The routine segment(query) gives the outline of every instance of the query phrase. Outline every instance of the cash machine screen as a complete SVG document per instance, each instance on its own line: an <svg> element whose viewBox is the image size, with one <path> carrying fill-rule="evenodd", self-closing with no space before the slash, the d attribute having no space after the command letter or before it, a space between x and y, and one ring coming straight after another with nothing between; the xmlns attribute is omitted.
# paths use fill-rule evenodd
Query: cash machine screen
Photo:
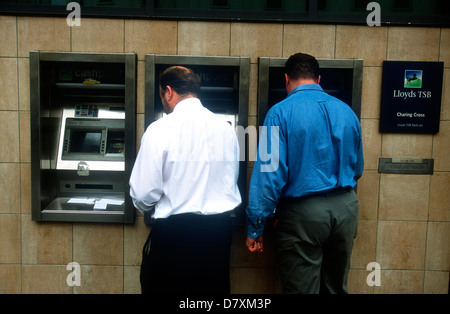
<svg viewBox="0 0 450 314"><path fill-rule="evenodd" d="M72 164L63 166L63 161L123 161L125 152L125 142L124 119L89 119L67 118L62 128L62 132L63 136L60 149L58 162L62 169L74 168Z"/></svg>
<svg viewBox="0 0 450 314"><path fill-rule="evenodd" d="M72 131L70 137L70 142L71 144L69 150L70 153L100 153L100 149L101 145L102 135L101 131L95 132L97 131Z"/></svg>

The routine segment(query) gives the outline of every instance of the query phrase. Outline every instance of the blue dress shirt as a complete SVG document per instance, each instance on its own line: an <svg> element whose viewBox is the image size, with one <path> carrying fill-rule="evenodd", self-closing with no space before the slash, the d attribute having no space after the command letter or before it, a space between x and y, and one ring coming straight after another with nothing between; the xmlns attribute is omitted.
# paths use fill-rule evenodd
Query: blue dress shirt
<svg viewBox="0 0 450 314"><path fill-rule="evenodd" d="M363 154L360 123L356 115L348 105L324 92L318 84L298 85L286 99L273 106L269 111L266 116L260 137L257 158L254 165L249 190L249 204L247 210L248 231L247 235L251 238L256 238L262 235L267 217L273 213L280 198L300 197L328 192L338 188L350 188L355 186L358 179L363 175Z"/></svg>

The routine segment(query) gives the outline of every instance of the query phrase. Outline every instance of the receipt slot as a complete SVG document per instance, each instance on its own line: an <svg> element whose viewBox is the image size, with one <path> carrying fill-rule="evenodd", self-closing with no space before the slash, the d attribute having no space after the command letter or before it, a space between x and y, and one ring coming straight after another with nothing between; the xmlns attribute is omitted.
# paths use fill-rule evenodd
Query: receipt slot
<svg viewBox="0 0 450 314"><path fill-rule="evenodd" d="M129 189L128 182L135 156L136 56L131 54L62 53L31 51L30 56L31 147L32 201L32 220L37 221L106 222L133 223L135 211L128 193Z"/></svg>
<svg viewBox="0 0 450 314"><path fill-rule="evenodd" d="M201 77L201 87L199 98L204 106L213 112L221 116L234 127L246 129L248 124L249 77L250 65L250 59L246 57L188 56L160 55L147 54L145 60L145 128L164 115L163 107L159 94L159 74L169 67L178 65L190 68ZM247 187L247 165L244 157L240 159L240 169L238 183L243 203L232 213L240 220L235 221L243 221L243 213L246 206ZM240 142L241 156L247 156L245 138L239 137ZM146 222L150 222L150 218L145 216Z"/></svg>
<svg viewBox="0 0 450 314"><path fill-rule="evenodd" d="M353 110L360 119L361 107L363 60L357 59L317 59L319 64L321 77L320 84L325 92L347 103ZM262 127L266 115L269 109L277 103L286 98L284 68L287 58L277 58L259 57L259 64L258 99L258 124Z"/></svg>

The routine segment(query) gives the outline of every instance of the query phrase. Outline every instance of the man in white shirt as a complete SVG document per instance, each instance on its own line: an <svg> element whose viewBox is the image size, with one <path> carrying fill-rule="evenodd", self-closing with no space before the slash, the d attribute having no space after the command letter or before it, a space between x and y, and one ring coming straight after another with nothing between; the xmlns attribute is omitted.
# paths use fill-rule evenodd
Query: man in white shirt
<svg viewBox="0 0 450 314"><path fill-rule="evenodd" d="M150 125L142 137L141 146L130 179L130 194L137 209L142 212L153 211L154 224L143 250L143 258L141 268L141 281L142 293L230 293L229 270L229 257L231 242L231 227L230 212L242 202L237 183L239 168L239 147L235 131L226 121L203 107L197 96L200 90L200 77L191 70L180 66L174 66L163 71L160 76L160 95L166 116Z"/></svg>

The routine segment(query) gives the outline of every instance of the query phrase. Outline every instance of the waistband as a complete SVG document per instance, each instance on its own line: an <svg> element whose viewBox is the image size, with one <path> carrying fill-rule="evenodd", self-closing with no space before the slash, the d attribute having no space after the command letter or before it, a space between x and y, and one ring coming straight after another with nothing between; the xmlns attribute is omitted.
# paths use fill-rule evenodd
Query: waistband
<svg viewBox="0 0 450 314"><path fill-rule="evenodd" d="M172 215L166 218L161 218L155 219L155 223L179 223L177 222L187 223L193 221L211 221L225 219L230 218L231 220L231 215L234 211L226 211L226 212L214 214L207 215L203 214L191 213L183 213Z"/></svg>
<svg viewBox="0 0 450 314"><path fill-rule="evenodd" d="M298 201L310 198L321 197L330 197L343 194L354 190L354 188L350 187L341 187L332 190L314 193L299 197L285 197L280 199L279 203L295 201Z"/></svg>

